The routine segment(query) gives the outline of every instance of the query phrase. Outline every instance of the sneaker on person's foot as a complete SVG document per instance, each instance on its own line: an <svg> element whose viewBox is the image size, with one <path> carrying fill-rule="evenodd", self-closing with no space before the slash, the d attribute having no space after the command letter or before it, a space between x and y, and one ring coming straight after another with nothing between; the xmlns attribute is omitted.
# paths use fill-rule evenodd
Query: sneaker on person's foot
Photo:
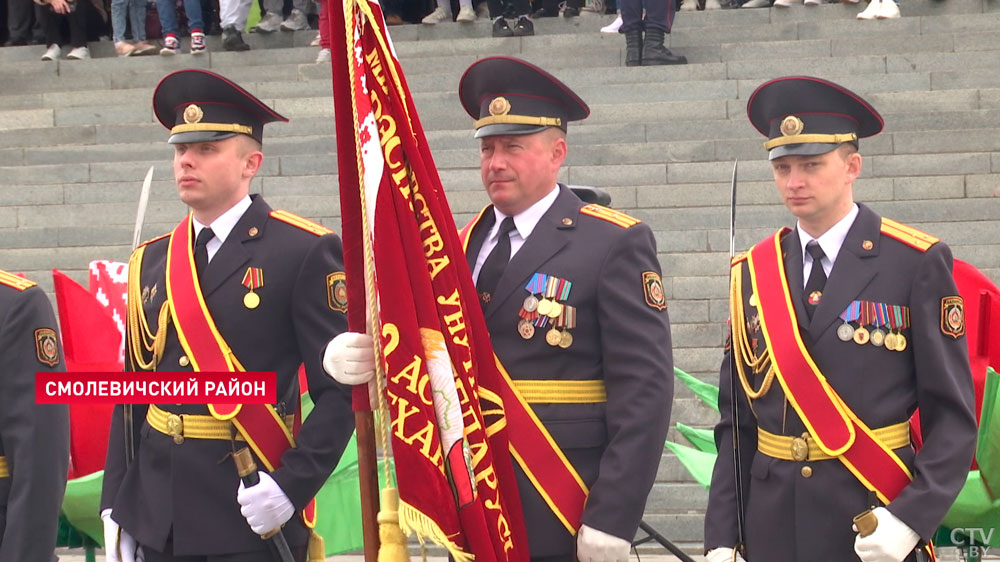
<svg viewBox="0 0 1000 562"><path fill-rule="evenodd" d="M155 54L158 50L156 46L145 41L139 41L134 44L135 49L131 56L143 56Z"/></svg>
<svg viewBox="0 0 1000 562"><path fill-rule="evenodd" d="M314 39L310 42L310 46L320 46L321 42L321 34L319 33L318 32Z"/></svg>
<svg viewBox="0 0 1000 562"><path fill-rule="evenodd" d="M222 42L224 50L229 51L246 51L250 50L250 46L245 43L240 32L233 26L223 27Z"/></svg>
<svg viewBox="0 0 1000 562"><path fill-rule="evenodd" d="M770 7L771 3L770 0L750 0L739 7L743 8L765 8Z"/></svg>
<svg viewBox="0 0 1000 562"><path fill-rule="evenodd" d="M476 21L476 11L471 6L461 6L456 18L456 21L464 23L468 23Z"/></svg>
<svg viewBox="0 0 1000 562"><path fill-rule="evenodd" d="M171 34L164 37L164 46L160 50L160 56L171 56L176 55L179 51L180 46L177 37Z"/></svg>
<svg viewBox="0 0 1000 562"><path fill-rule="evenodd" d="M191 33L190 48L191 55L199 55L205 53L207 49L205 38L205 34L199 31L194 31Z"/></svg>
<svg viewBox="0 0 1000 562"><path fill-rule="evenodd" d="M434 11L425 16L421 21L423 24L432 25L439 23L452 21L452 15L450 11L438 6Z"/></svg>
<svg viewBox="0 0 1000 562"><path fill-rule="evenodd" d="M67 59L76 60L86 60L91 58L89 50L87 46L81 46L72 49L66 56Z"/></svg>
<svg viewBox="0 0 1000 562"><path fill-rule="evenodd" d="M126 41L120 41L115 43L115 50L118 56L123 57L127 57L135 54L136 47L130 43Z"/></svg>
<svg viewBox="0 0 1000 562"><path fill-rule="evenodd" d="M895 19L901 17L900 9L895 1L891 0L881 0L878 11L876 14L876 19Z"/></svg>
<svg viewBox="0 0 1000 562"><path fill-rule="evenodd" d="M250 29L251 32L271 33L278 31L281 27L283 22L280 13L267 12L260 20L257 25Z"/></svg>
<svg viewBox="0 0 1000 562"><path fill-rule="evenodd" d="M331 54L331 50L328 48L322 48L318 53L315 62L318 63L330 63L332 58Z"/></svg>
<svg viewBox="0 0 1000 562"><path fill-rule="evenodd" d="M53 44L48 46L47 50L45 52L41 57L41 60L46 61L52 61L56 60L60 57L61 53L61 49L58 44Z"/></svg>
<svg viewBox="0 0 1000 562"><path fill-rule="evenodd" d="M504 17L500 17L495 20L492 27L492 37L509 37L513 36L513 31Z"/></svg>
<svg viewBox="0 0 1000 562"><path fill-rule="evenodd" d="M300 9L293 9L287 18L281 23L280 27L282 31L302 31L309 30L310 28L308 20L305 14Z"/></svg>
<svg viewBox="0 0 1000 562"><path fill-rule="evenodd" d="M533 36L534 34L533 22L526 16L520 16L516 24L512 29L514 36Z"/></svg>
<svg viewBox="0 0 1000 562"><path fill-rule="evenodd" d="M618 33L621 26L622 26L623 22L622 18L619 13L615 20L610 24L601 28L600 31L603 33Z"/></svg>

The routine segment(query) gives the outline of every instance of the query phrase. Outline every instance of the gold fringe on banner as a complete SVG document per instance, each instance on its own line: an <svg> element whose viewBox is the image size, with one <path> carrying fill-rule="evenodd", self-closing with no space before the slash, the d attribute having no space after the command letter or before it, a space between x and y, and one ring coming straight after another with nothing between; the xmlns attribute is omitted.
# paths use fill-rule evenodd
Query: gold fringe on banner
<svg viewBox="0 0 1000 562"><path fill-rule="evenodd" d="M475 558L473 554L463 551L447 534L442 531L435 521L410 505L402 503L399 508L399 525L405 534L415 533L422 544L424 536L437 544L446 548L450 556L457 562L473 562ZM383 490L383 506L387 499ZM398 503L398 497L394 500ZM381 523L381 513L379 519Z"/></svg>

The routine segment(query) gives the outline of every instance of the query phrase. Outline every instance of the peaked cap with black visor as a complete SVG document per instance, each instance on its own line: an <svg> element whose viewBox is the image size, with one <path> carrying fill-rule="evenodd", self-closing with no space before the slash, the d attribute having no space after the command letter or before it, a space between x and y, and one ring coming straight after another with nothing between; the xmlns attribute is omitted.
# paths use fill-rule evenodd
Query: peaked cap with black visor
<svg viewBox="0 0 1000 562"><path fill-rule="evenodd" d="M175 144L219 141L239 134L245 134L262 143L263 124L276 121L289 121L257 98L233 82L215 73L198 69L187 69L174 72L164 77L157 86L153 96L154 113L159 122L171 132L168 143Z"/></svg>
<svg viewBox="0 0 1000 562"><path fill-rule="evenodd" d="M769 161L788 155L808 156L825 154L848 142L858 148L858 139L873 136L882 131L884 123L881 116L869 103L853 92L835 83L818 78L805 76L789 76L768 81L756 89L750 97L747 110L749 119L756 130L768 138L763 147L769 151Z"/></svg>
<svg viewBox="0 0 1000 562"><path fill-rule="evenodd" d="M550 127L558 127L565 132L569 121L581 120L589 116L590 110L584 101L566 85L545 71L525 61L508 57L487 57L472 64L462 76L459 86L459 94L462 105L469 115L475 119L475 138L503 135L520 135L536 133Z"/></svg>

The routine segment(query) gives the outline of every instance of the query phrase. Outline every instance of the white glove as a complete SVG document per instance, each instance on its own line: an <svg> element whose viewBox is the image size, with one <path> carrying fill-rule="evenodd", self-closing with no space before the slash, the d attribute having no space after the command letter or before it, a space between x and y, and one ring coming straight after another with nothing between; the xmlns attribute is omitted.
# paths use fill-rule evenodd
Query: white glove
<svg viewBox="0 0 1000 562"><path fill-rule="evenodd" d="M279 486L267 472L259 472L259 483L246 489L241 480L236 498L241 506L241 512L254 532L259 535L263 535L271 531L279 528L293 516L295 510L291 502Z"/></svg>
<svg viewBox="0 0 1000 562"><path fill-rule="evenodd" d="M582 524L577 535L577 559L581 562L627 562L631 546L631 542Z"/></svg>
<svg viewBox="0 0 1000 562"><path fill-rule="evenodd" d="M732 548L726 547L721 547L710 550L706 554L704 559L708 562L745 562L744 558Z"/></svg>
<svg viewBox="0 0 1000 562"><path fill-rule="evenodd" d="M884 507L879 507L872 510L878 521L876 529L872 534L866 537L857 536L855 542L855 552L863 562L902 562L915 547L919 540L920 536ZM853 530L857 532L856 526L852 526Z"/></svg>
<svg viewBox="0 0 1000 562"><path fill-rule="evenodd" d="M118 524L111 517L112 509L104 509L101 514L103 525L106 556L106 562L143 562L142 550L130 534L120 528ZM118 553L120 549L121 555L120 559Z"/></svg>
<svg viewBox="0 0 1000 562"><path fill-rule="evenodd" d="M324 370L336 381L348 385L357 385L366 383L374 378L375 361L373 339L370 334L351 332L343 332L335 337L327 346L324 354L323 363Z"/></svg>

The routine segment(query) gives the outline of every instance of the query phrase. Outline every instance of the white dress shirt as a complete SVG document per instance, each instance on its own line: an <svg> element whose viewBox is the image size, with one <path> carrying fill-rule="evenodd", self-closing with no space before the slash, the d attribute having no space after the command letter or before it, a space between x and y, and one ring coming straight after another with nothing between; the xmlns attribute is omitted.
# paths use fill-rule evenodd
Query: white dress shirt
<svg viewBox="0 0 1000 562"><path fill-rule="evenodd" d="M202 229L207 226L211 228L215 236L207 243L206 247L209 263L232 231L236 224L252 203L251 198L247 195L209 225L204 225L192 217L195 239Z"/></svg>
<svg viewBox="0 0 1000 562"><path fill-rule="evenodd" d="M847 235L859 212L858 204L852 204L852 208L847 215L819 237L815 238L825 255L821 261L825 274L829 277L837 257ZM811 273L814 261L811 255L805 251L806 245L814 238L803 230L797 222L796 227L799 235L803 257L803 289Z"/></svg>
<svg viewBox="0 0 1000 562"><path fill-rule="evenodd" d="M511 253L510 253L511 260L524 243L542 217L546 213L558 196L559 192L557 184L549 193L523 212L513 217L515 229L510 232ZM498 243L501 222L508 217L493 207L496 219L483 244L478 254L473 273L474 283L478 281L478 277L483 265L490 253Z"/></svg>

